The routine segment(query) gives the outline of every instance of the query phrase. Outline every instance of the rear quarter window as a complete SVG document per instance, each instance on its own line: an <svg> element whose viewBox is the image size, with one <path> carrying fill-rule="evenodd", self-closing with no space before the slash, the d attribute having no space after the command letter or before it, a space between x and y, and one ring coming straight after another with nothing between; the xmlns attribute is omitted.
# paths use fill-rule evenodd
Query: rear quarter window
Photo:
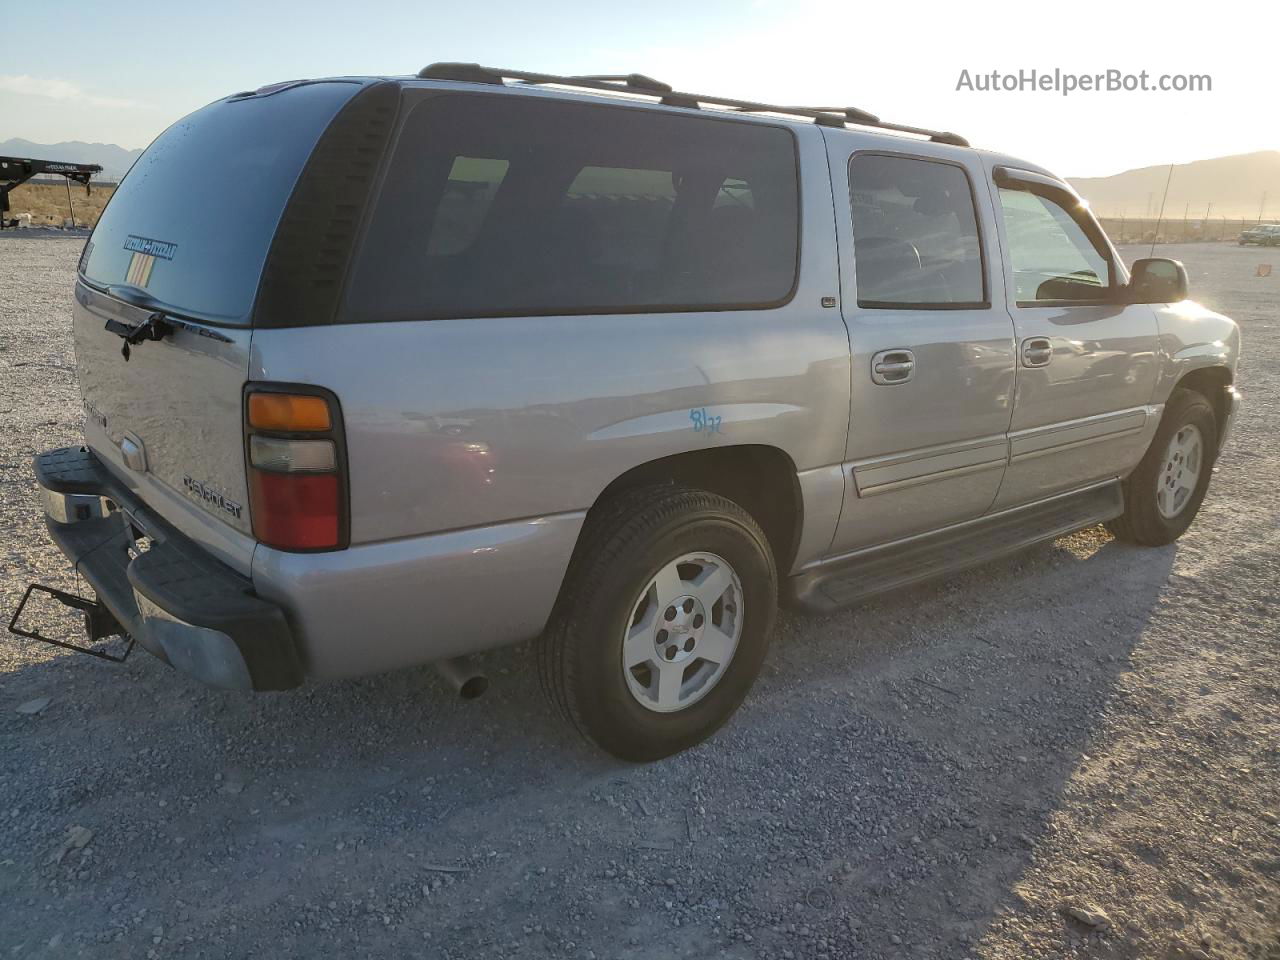
<svg viewBox="0 0 1280 960"><path fill-rule="evenodd" d="M790 297L796 279L799 220L798 176L794 136L785 127L526 97L447 94L422 99L406 117L370 227L352 274L342 320L385 321L461 317L757 308L781 305Z"/></svg>

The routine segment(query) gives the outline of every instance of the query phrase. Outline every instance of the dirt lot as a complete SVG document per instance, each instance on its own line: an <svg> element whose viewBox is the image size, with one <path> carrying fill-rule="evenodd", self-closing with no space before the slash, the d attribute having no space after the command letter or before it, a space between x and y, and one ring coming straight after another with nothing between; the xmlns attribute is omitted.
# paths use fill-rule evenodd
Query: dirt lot
<svg viewBox="0 0 1280 960"><path fill-rule="evenodd" d="M72 183L71 188L71 205L69 209L67 190L65 184L29 182L17 188L10 196L11 204L10 218L25 213L32 214L32 226L59 225L73 212L78 225L91 227L95 224L115 189L115 185L94 185L87 196L84 186Z"/></svg>
<svg viewBox="0 0 1280 960"><path fill-rule="evenodd" d="M1003 563L827 618L784 617L764 675L739 716L707 745L651 767L624 766L588 749L542 705L527 649L487 656L493 690L477 703L456 702L428 669L274 695L240 696L199 688L140 652L120 668L17 640L0 641L0 949L5 957L354 957L777 958L1280 957L1280 434L1280 253L1210 245L1162 248L1188 262L1197 296L1243 323L1247 353L1239 379L1248 403L1197 525L1175 547L1132 549L1093 529ZM81 425L67 317L78 241L0 239L0 530L4 560L0 604L8 612L29 580L75 585L45 536L27 463L37 450L78 441ZM1069 907L1103 910L1110 922L1092 926L1066 915ZM43 711L22 714L17 707L47 696ZM1271 260L1272 277L1255 278L1255 264Z"/></svg>

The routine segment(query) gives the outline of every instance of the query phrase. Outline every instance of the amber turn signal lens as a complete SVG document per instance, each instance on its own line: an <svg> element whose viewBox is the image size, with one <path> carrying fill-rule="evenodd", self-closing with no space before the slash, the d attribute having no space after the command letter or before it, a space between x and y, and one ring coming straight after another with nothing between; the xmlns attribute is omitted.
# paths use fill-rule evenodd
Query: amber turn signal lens
<svg viewBox="0 0 1280 960"><path fill-rule="evenodd" d="M331 429L332 423L328 404L324 398L316 396L258 392L248 396L248 414L250 426L258 429L289 432L298 431L325 431Z"/></svg>

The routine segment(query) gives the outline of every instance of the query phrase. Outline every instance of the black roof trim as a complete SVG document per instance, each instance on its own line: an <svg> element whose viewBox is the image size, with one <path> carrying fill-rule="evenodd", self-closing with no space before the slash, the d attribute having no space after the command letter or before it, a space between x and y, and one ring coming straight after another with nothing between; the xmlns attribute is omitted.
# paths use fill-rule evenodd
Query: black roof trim
<svg viewBox="0 0 1280 960"><path fill-rule="evenodd" d="M847 124L927 137L931 141L963 147L970 146L966 139L954 133L888 122L866 111L851 107L819 107L785 106L675 91L670 85L641 74L564 76L481 66L475 63L442 63L427 65L417 74L418 78L503 85L507 80L536 85L542 84L655 96L665 105L696 109L702 103L725 107L742 112L773 113L809 119L820 125L843 128Z"/></svg>

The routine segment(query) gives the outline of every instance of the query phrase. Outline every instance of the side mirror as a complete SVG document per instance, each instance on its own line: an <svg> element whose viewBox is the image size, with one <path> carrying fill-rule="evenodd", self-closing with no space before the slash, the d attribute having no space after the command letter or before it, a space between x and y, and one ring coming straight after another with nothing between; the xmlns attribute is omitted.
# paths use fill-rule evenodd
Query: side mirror
<svg viewBox="0 0 1280 960"><path fill-rule="evenodd" d="M1173 303L1186 299L1188 294L1188 277L1185 267L1180 261L1164 258L1151 258L1134 261L1127 290L1129 303Z"/></svg>

